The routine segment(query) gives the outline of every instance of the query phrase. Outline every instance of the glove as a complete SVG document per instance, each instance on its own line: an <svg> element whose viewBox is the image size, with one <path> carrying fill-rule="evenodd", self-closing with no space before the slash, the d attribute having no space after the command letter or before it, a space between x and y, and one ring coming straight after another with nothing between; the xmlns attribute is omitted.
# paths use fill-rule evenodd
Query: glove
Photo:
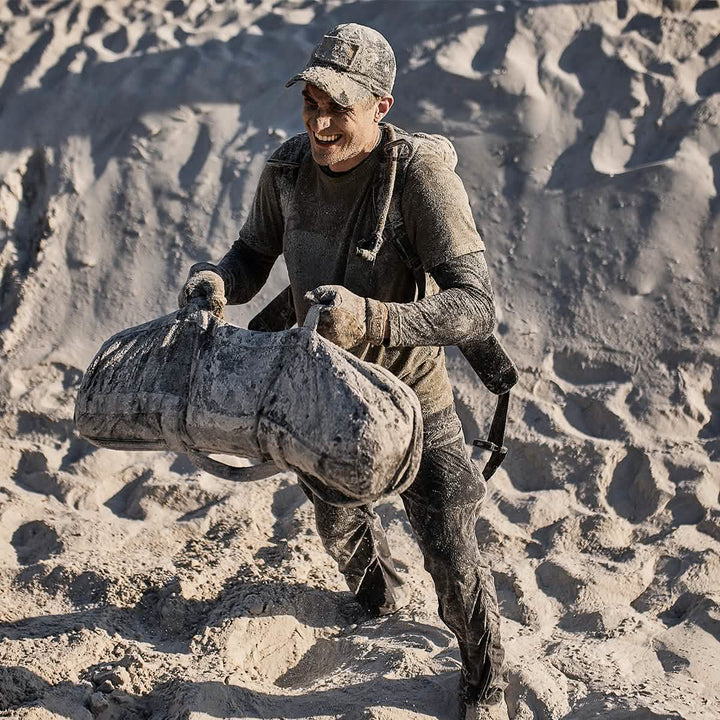
<svg viewBox="0 0 720 720"><path fill-rule="evenodd" d="M225 284L223 278L211 263L198 263L191 267L187 279L178 296L178 306L183 309L192 299L200 307L209 311L219 317L223 318L223 310L227 302L225 295Z"/></svg>
<svg viewBox="0 0 720 720"><path fill-rule="evenodd" d="M308 302L322 306L317 329L322 336L344 349L350 349L365 341L373 345L382 345L386 335L388 312L385 304L369 298L362 298L340 285L323 285L305 294L305 298Z"/></svg>

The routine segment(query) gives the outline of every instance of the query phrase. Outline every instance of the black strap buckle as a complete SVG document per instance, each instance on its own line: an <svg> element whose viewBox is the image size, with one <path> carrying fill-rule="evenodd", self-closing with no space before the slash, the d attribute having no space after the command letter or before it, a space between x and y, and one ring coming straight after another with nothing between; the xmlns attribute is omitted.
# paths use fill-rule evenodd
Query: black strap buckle
<svg viewBox="0 0 720 720"><path fill-rule="evenodd" d="M479 439L475 439L472 444L476 447L482 448L490 451L494 453L498 453L502 455L506 455L509 449L505 446L500 446L488 440Z"/></svg>
<svg viewBox="0 0 720 720"><path fill-rule="evenodd" d="M385 143L383 149L386 154L389 155L393 154L393 149L398 148L398 153L396 157L408 156L412 154L412 145L406 138L400 138Z"/></svg>
<svg viewBox="0 0 720 720"><path fill-rule="evenodd" d="M499 395L488 438L487 440L477 439L473 440L473 446L483 448L491 451L491 455L482 472L485 479L489 480L498 468L503 462L508 452L507 448L503 443L509 404L509 391Z"/></svg>

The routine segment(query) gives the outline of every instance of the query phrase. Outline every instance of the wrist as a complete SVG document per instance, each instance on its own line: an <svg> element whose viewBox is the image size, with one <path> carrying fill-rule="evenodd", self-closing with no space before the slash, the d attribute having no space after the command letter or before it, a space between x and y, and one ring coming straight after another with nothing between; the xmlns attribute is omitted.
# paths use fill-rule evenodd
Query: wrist
<svg viewBox="0 0 720 720"><path fill-rule="evenodd" d="M199 262L194 264L189 268L188 277L192 277L192 276L201 272L206 271L212 272L220 276L224 281L225 279L224 274L221 269L216 265L210 262Z"/></svg>
<svg viewBox="0 0 720 720"><path fill-rule="evenodd" d="M367 341L372 345L384 345L389 337L388 314L388 310L386 304L370 298L366 298L366 323Z"/></svg>
<svg viewBox="0 0 720 720"><path fill-rule="evenodd" d="M189 270L188 279L197 274L203 272L211 272L217 275L221 279L223 287L223 291L226 296L230 294L230 278L228 274L221 266L208 262L200 262L192 265Z"/></svg>

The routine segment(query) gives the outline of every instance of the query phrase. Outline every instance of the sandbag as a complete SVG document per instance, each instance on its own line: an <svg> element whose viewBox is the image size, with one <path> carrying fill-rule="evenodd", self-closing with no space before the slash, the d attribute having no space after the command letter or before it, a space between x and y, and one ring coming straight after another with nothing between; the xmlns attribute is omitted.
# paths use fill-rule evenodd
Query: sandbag
<svg viewBox="0 0 720 720"><path fill-rule="evenodd" d="M417 473L422 449L422 418L418 400L413 391L384 368L362 361L316 333L317 311L313 308L304 327L273 333L255 332L234 326L191 304L183 310L116 334L102 346L85 373L76 401L75 420L78 433L98 447L132 450L168 449L184 453L202 469L233 480L253 480L284 470L294 470L306 478L313 490L335 504L357 505L406 488ZM208 456L211 452L261 460L265 464L244 469L226 465Z"/></svg>

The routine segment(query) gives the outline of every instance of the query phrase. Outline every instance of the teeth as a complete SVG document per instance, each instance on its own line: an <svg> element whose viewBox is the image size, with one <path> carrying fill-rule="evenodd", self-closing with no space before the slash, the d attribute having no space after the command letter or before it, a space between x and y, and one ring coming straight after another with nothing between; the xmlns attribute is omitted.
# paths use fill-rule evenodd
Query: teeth
<svg viewBox="0 0 720 720"><path fill-rule="evenodd" d="M320 136L315 133L315 137L317 141L325 143L329 143L337 141L341 136L340 134L329 136Z"/></svg>

